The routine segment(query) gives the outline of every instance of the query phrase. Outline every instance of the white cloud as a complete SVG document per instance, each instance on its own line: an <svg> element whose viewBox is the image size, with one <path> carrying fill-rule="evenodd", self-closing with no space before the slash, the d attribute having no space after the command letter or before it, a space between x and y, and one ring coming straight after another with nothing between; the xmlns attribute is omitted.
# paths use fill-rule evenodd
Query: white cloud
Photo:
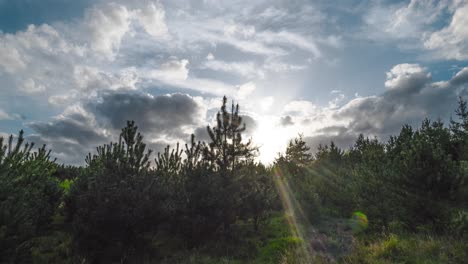
<svg viewBox="0 0 468 264"><path fill-rule="evenodd" d="M214 60L215 58L213 54L211 53L209 53L206 57L207 60Z"/></svg>
<svg viewBox="0 0 468 264"><path fill-rule="evenodd" d="M8 113L1 109L0 110L0 120L11 120L14 118L8 114Z"/></svg>
<svg viewBox="0 0 468 264"><path fill-rule="evenodd" d="M274 97L272 96L268 96L260 100L260 110L264 112L269 110L272 106L275 101Z"/></svg>
<svg viewBox="0 0 468 264"><path fill-rule="evenodd" d="M457 8L449 25L440 30L428 35L427 39L425 40L424 45L427 49L434 50L438 57L447 59L464 60L468 60L468 41L467 43L468 35L468 4Z"/></svg>
<svg viewBox="0 0 468 264"><path fill-rule="evenodd" d="M97 67L83 66L75 66L73 75L76 86L79 90L91 92L94 91L109 89L115 90L120 89L129 89L133 90L136 89L136 84L138 81L138 77L135 68L125 68L116 73L101 72Z"/></svg>
<svg viewBox="0 0 468 264"><path fill-rule="evenodd" d="M387 79L385 82L385 87L389 89L399 90L409 90L415 88L422 88L423 85L431 80L431 74L425 71L427 70L417 64L409 64L405 63L403 64L399 64L393 67L387 74Z"/></svg>
<svg viewBox="0 0 468 264"><path fill-rule="evenodd" d="M328 102L328 108L330 109L334 109L339 107L341 103L345 100L346 96L341 91L333 90L331 93L335 95L335 98Z"/></svg>
<svg viewBox="0 0 468 264"><path fill-rule="evenodd" d="M286 31L274 32L268 31L264 31L266 32L259 33L259 39L263 42L270 44L286 44L289 46L295 47L309 52L315 57L318 58L322 56L321 52L316 44L312 39L290 32Z"/></svg>
<svg viewBox="0 0 468 264"><path fill-rule="evenodd" d="M85 21L86 32L89 32L91 48L95 51L101 53L109 59L113 59L115 52L119 50L121 41L123 37L129 30L131 14L128 9L124 6L112 3L97 7L97 5L87 11L85 17Z"/></svg>
<svg viewBox="0 0 468 264"><path fill-rule="evenodd" d="M241 99L243 99L245 98L253 92L255 91L256 87L255 83L251 82L249 82L242 85L240 85L237 93L237 97Z"/></svg>
<svg viewBox="0 0 468 264"><path fill-rule="evenodd" d="M268 59L263 66L263 67L266 71L270 71L274 73L283 73L287 72L303 70L307 68L307 65L300 65L283 62L281 60L275 59Z"/></svg>
<svg viewBox="0 0 468 264"><path fill-rule="evenodd" d="M317 113L318 109L318 107L311 102L306 100L296 100L298 101L294 101L290 102L284 106L284 113L286 114L295 116L296 115L313 115Z"/></svg>
<svg viewBox="0 0 468 264"><path fill-rule="evenodd" d="M406 4L380 5L374 5L364 17L365 22L368 27L370 27L367 32L371 38L384 39L402 39L406 41L415 39L419 40L423 32L425 32L431 24L437 21L447 7L447 1L434 1L412 0Z"/></svg>
<svg viewBox="0 0 468 264"><path fill-rule="evenodd" d="M146 32L155 38L167 37L168 32L168 28L165 22L165 12L163 8L160 4L151 3L143 9L136 9L134 15L143 26Z"/></svg>
<svg viewBox="0 0 468 264"><path fill-rule="evenodd" d="M29 78L29 79L24 80L19 87L19 89L23 92L28 94L32 94L42 92L46 89L44 85L36 83L33 79Z"/></svg>
<svg viewBox="0 0 468 264"><path fill-rule="evenodd" d="M155 70L151 70L149 73L149 77L163 81L169 83L173 81L183 81L187 80L189 74L189 70L187 66L188 66L189 62L187 59L178 60L174 58L162 64L159 69Z"/></svg>
<svg viewBox="0 0 468 264"><path fill-rule="evenodd" d="M35 64L34 60L40 57L44 60L61 55L76 56L83 55L83 50L79 47L71 44L64 40L63 36L54 28L45 24L44 25L38 26L31 25L24 31L20 31L15 34L2 34L0 31L0 66L2 66L4 71L10 74L17 74L21 72L28 71L31 62Z"/></svg>
<svg viewBox="0 0 468 264"><path fill-rule="evenodd" d="M212 58L204 62L201 66L202 69L209 69L215 71L219 71L234 74L247 78L255 78L253 77L263 78L265 74L253 61L239 62L228 62L220 60L215 60L213 56Z"/></svg>
<svg viewBox="0 0 468 264"><path fill-rule="evenodd" d="M24 69L26 65L20 54L16 48L8 43L6 43L5 39L0 39L0 66L2 66L4 71L8 73L13 73L21 69Z"/></svg>
<svg viewBox="0 0 468 264"><path fill-rule="evenodd" d="M364 17L366 25L363 31L366 37L377 40L392 41L401 48L425 51L428 51L427 56L438 59L445 59L464 60L468 59L468 45L465 40L468 38L468 30L466 26L468 23L468 3L464 0L429 1L421 0L412 0L407 4L397 4L387 5L375 4ZM440 29L440 25L446 24L446 16L449 15L449 24Z"/></svg>

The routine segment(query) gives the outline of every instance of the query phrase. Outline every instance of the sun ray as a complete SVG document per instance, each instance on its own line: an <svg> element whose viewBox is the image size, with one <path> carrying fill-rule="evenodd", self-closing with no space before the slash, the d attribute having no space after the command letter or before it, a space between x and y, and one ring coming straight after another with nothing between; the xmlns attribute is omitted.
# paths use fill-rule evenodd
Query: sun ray
<svg viewBox="0 0 468 264"><path fill-rule="evenodd" d="M278 189L281 201L286 214L287 218L288 225L292 234L300 238L302 242L301 245L301 255L305 257L306 263L311 263L314 255L314 251L310 245L306 233L306 228L310 228L311 226L307 218L304 213L303 209L295 198L292 191L289 186L289 185L285 179L283 171L280 167L276 166L274 169L275 181L276 186Z"/></svg>

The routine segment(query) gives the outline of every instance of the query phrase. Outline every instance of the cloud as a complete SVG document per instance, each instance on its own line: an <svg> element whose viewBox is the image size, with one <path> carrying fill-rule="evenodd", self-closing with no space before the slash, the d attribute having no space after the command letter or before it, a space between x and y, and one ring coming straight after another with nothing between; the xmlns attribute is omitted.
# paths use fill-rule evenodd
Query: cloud
<svg viewBox="0 0 468 264"><path fill-rule="evenodd" d="M37 84L33 79L25 79L27 80L23 81L19 87L20 90L26 93L32 94L41 92L45 91L45 86L41 84Z"/></svg>
<svg viewBox="0 0 468 264"><path fill-rule="evenodd" d="M454 13L449 25L436 32L431 33L424 42L425 49L433 50L437 55L435 56L447 59L464 60L468 60L468 44L466 40L468 39L468 27L466 26L468 23L468 4L458 7Z"/></svg>
<svg viewBox="0 0 468 264"><path fill-rule="evenodd" d="M253 92L255 91L256 87L255 83L251 82L249 82L239 86L237 94L237 97L241 98L239 99L243 99L245 98Z"/></svg>
<svg viewBox="0 0 468 264"><path fill-rule="evenodd" d="M88 10L87 11L84 19L85 23L85 31L89 32L91 47L94 51L101 53L109 59L113 59L114 55L114 51L118 51L120 47L120 43L124 35L129 31L131 12L124 6L113 3L99 6L100 7L95 6Z"/></svg>
<svg viewBox="0 0 468 264"><path fill-rule="evenodd" d="M283 106L282 117L277 118L282 137L287 135L291 138L299 133L303 134L306 141L314 152L319 144L328 144L332 141L341 148L351 147L360 133L370 137L376 137L382 140L387 140L389 136L397 134L404 124L408 124L418 127L424 118L440 119L447 122L457 106L457 96L468 98L468 70L463 68L449 80L433 82L431 76L426 68L416 64L399 64L391 68L387 73L387 79L385 83L386 90L380 95L357 97L346 101L343 97L339 103L334 104L334 99L326 106L316 105L307 100L298 100L289 102ZM280 143L276 148L266 146L267 150L276 152L285 150ZM343 95L341 91L336 91L332 94ZM259 135L261 141L262 134Z"/></svg>
<svg viewBox="0 0 468 264"><path fill-rule="evenodd" d="M170 60L162 64L158 70L152 70L148 73L148 77L160 80L164 82L170 83L174 81L183 81L187 80L189 72L188 66L189 62L187 59L178 60L175 58L171 58Z"/></svg>
<svg viewBox="0 0 468 264"><path fill-rule="evenodd" d="M20 54L20 52L9 43L6 42L5 39L0 39L0 66L2 66L3 70L8 73L13 73L21 69L25 68L26 64L24 60Z"/></svg>
<svg viewBox="0 0 468 264"><path fill-rule="evenodd" d="M122 127L127 119L136 119L153 146L158 147L184 139L192 132L206 138L204 125L210 122L213 105L219 106L219 98L224 95L239 101L245 114L252 118L251 126L260 129L267 123L280 126L279 138L303 132L315 142L335 136L344 142L361 132L382 137L394 132L404 123L416 124L426 116L446 119L455 107L456 97L465 94L468 77L468 68L463 68L449 80L435 82L430 72L435 63L420 63L434 60L466 60L466 1L424 1L414 0L396 4L382 1L365 4L342 4L335 7L324 2L296 1L163 1L132 0L95 1L80 15L64 21L46 21L41 25L32 25L15 33L0 33L0 76L2 109L18 113L19 97L27 106L20 111L31 118L36 139L55 145L62 160L70 160L74 148L85 153L89 147L74 131L78 131L96 142L106 141ZM372 54L377 45L380 56L378 62L368 61L358 53L365 49L366 54ZM359 83L358 69L364 64L373 70L362 69L372 79L363 84ZM15 119L4 123L11 127L22 122L15 114L0 112L1 116ZM433 77L440 80L452 72L438 70ZM354 98L350 95L355 93L370 95L376 90L384 91L377 95ZM376 81L384 71L388 71L384 83ZM393 66L402 56L413 63L403 63ZM330 88L342 90L329 94ZM363 43L363 35L372 42ZM72 111L73 106L81 109Z"/></svg>
<svg viewBox="0 0 468 264"><path fill-rule="evenodd" d="M248 115L244 114L242 115L241 116L243 125L244 123L246 127L246 128L245 132L247 136L252 136L252 135L255 131L257 128L257 121L252 117Z"/></svg>
<svg viewBox="0 0 468 264"><path fill-rule="evenodd" d="M320 143L325 144L331 140L338 141L338 145L343 147L352 145L353 141L360 132L368 136L375 136L386 141L388 136L397 133L403 124L418 126L424 118L441 119L447 121L455 109L458 96L468 96L468 81L466 68L459 71L450 81L432 82L430 73L424 68L416 64L401 64L393 67L387 74L387 79L385 83L387 89L382 95L355 98L338 108L321 109L319 114L305 115L306 111L302 111L301 118L316 119L311 125L306 123L305 128L313 128L307 134L309 141L315 146ZM304 103L296 104L296 108L303 109L309 104Z"/></svg>
<svg viewBox="0 0 468 264"><path fill-rule="evenodd" d="M68 107L65 111L48 122L31 122L28 126L36 132L30 136L30 140L40 144L46 144L53 150L53 154L58 157L60 162L70 162L74 164L81 164L86 154L93 151L96 146L116 140L121 128L126 125L127 120L134 120L148 143L153 147L164 147L170 142L185 141L196 127L200 127L204 122L205 110L201 103L201 99L178 93L165 95L155 96L139 93L119 92L115 91L105 93L97 98L90 100L84 105L75 105ZM162 148L154 149L160 152Z"/></svg>
<svg viewBox="0 0 468 264"><path fill-rule="evenodd" d="M153 96L147 94L133 93L108 93L103 95L98 101L89 102L87 108L96 115L98 119L107 124L114 129L118 129L125 126L127 120L134 120L143 132L158 136L161 134L177 138L188 134L184 128L201 124L204 116L203 108L195 98L185 94L176 94Z"/></svg>
<svg viewBox="0 0 468 264"><path fill-rule="evenodd" d="M329 145L333 141L338 148L347 149L353 145L358 136L358 135L351 132L345 131L347 132L336 134L337 135L329 134L320 134L312 136L307 136L303 139L310 148L312 152L316 152L319 146Z"/></svg>
<svg viewBox="0 0 468 264"><path fill-rule="evenodd" d="M160 3L150 3L148 6L142 9L138 9L134 11L134 15L139 21L143 26L146 32L155 38L168 37L168 28L165 22L165 11Z"/></svg>
<svg viewBox="0 0 468 264"><path fill-rule="evenodd" d="M6 112L4 110L0 109L0 120L11 120L14 118Z"/></svg>
<svg viewBox="0 0 468 264"><path fill-rule="evenodd" d="M219 71L227 73L234 74L247 78L253 78L257 77L262 78L264 77L264 73L257 67L253 61L241 62L227 62L220 60L215 60L214 57L209 57L209 59L201 65L201 69L209 69L215 71Z"/></svg>
<svg viewBox="0 0 468 264"><path fill-rule="evenodd" d="M318 107L311 102L306 100L298 100L296 101L292 101L285 105L284 108L284 113L292 115L314 115L318 112Z"/></svg>
<svg viewBox="0 0 468 264"><path fill-rule="evenodd" d="M294 123L291 116L285 116L280 118L280 124L283 126L289 126L294 125Z"/></svg>
<svg viewBox="0 0 468 264"><path fill-rule="evenodd" d="M115 90L124 89L133 90L137 89L136 84L139 80L135 69L131 68L125 68L116 73L112 73L101 71L99 68L79 65L74 67L73 75L73 79L79 91L88 92L110 89L108 90Z"/></svg>
<svg viewBox="0 0 468 264"><path fill-rule="evenodd" d="M465 25L468 23L468 19L466 15L468 11L468 4L464 1L434 1L412 0L405 4L374 4L364 17L365 24L363 31L365 37L381 41L392 41L399 47L405 49L415 49L425 52L426 56L430 56L437 59L445 59L464 60L468 59L468 46L465 40L468 36L468 30ZM441 29L440 25L444 25Z"/></svg>
<svg viewBox="0 0 468 264"><path fill-rule="evenodd" d="M142 8L132 9L120 4L114 3L106 3L108 4L97 5L87 10L84 19L84 34L89 36L91 47L94 51L100 53L110 60L114 60L115 56L119 51L122 40L127 33L133 33L132 23L136 22L140 24L148 34L155 38L168 38L168 29L165 20L165 12L162 5L158 3L150 3Z"/></svg>
<svg viewBox="0 0 468 264"><path fill-rule="evenodd" d="M385 82L385 86L387 89L395 91L416 92L422 88L431 81L431 74L426 72L426 69L422 68L417 64L409 64L405 63L403 64L399 64L393 67L387 74L387 79Z"/></svg>
<svg viewBox="0 0 468 264"><path fill-rule="evenodd" d="M67 139L74 144L87 145L99 143L103 142L106 136L94 129L95 124L89 121L86 116L76 113L77 114L57 118L49 122L35 122L30 124L30 127L43 136L53 140Z"/></svg>
<svg viewBox="0 0 468 264"><path fill-rule="evenodd" d="M363 17L366 24L371 30L368 31L371 38L384 39L397 39L406 41L419 40L422 33L429 29L432 24L438 21L447 7L446 1L430 1L412 0L405 4L393 4L387 5L383 4L374 4L370 9L368 13Z"/></svg>
<svg viewBox="0 0 468 264"><path fill-rule="evenodd" d="M468 83L468 67L463 67L454 77L450 82L454 85L461 85L467 83Z"/></svg>
<svg viewBox="0 0 468 264"><path fill-rule="evenodd" d="M46 122L33 122L28 125L36 132L28 136L28 140L33 142L39 145L46 144L48 148L53 150L52 155L58 158L59 162L63 162L73 164L83 164L84 159L86 154L93 151L96 146L107 142L112 139L111 135L104 129L98 125L92 114L88 112L80 106L71 106L62 114L56 117L52 121Z"/></svg>
<svg viewBox="0 0 468 264"><path fill-rule="evenodd" d="M31 25L24 31L20 31L15 34L0 34L0 73L3 72L10 76L17 88L11 91L15 93L19 91L28 94L36 94L47 91L52 92L64 87L72 67L73 61L83 55L83 49L79 46L66 41L63 35L53 27L46 25L37 26Z"/></svg>
<svg viewBox="0 0 468 264"><path fill-rule="evenodd" d="M205 126L201 126L203 127L199 127L194 130L193 133L195 136L195 140L197 141L201 141L208 142L210 139L209 135L207 131L207 127Z"/></svg>

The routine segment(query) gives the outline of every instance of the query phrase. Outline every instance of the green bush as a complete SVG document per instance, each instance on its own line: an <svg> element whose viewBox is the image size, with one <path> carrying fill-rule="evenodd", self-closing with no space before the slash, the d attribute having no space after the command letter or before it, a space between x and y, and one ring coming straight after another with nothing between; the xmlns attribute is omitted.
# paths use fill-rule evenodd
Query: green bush
<svg viewBox="0 0 468 264"><path fill-rule="evenodd" d="M15 144L13 144L13 136L10 136L8 143L4 144L4 139L0 137L0 262L27 262L30 258L31 238L48 231L52 217L55 213L62 194L57 181L51 177L56 167L55 163L49 159L49 153L44 146L32 153L33 144L24 144L23 131L20 132Z"/></svg>
<svg viewBox="0 0 468 264"><path fill-rule="evenodd" d="M147 234L153 232L157 229L162 217L160 207L160 199L156 189L155 180L149 173L149 152L145 152L145 146L142 142L142 138L133 122L129 122L127 126L122 131L119 142L98 147L96 155L89 155L86 160L88 165L82 175L72 185L66 201L66 209L67 217L72 226L74 244L78 254L82 255L91 262L124 261L134 258L140 259L144 257L142 253L150 246L150 238Z"/></svg>

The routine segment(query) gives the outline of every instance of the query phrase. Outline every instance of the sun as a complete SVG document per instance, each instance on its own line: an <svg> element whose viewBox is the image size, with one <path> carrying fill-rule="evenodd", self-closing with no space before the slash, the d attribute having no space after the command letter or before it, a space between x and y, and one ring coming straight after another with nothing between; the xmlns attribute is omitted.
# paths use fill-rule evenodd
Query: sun
<svg viewBox="0 0 468 264"><path fill-rule="evenodd" d="M258 125L252 136L252 139L255 145L259 146L259 155L258 160L265 164L271 164L278 155L278 153L284 153L284 152L289 141L294 136L294 132L292 128L280 126L276 117L270 116L262 116L258 121Z"/></svg>

